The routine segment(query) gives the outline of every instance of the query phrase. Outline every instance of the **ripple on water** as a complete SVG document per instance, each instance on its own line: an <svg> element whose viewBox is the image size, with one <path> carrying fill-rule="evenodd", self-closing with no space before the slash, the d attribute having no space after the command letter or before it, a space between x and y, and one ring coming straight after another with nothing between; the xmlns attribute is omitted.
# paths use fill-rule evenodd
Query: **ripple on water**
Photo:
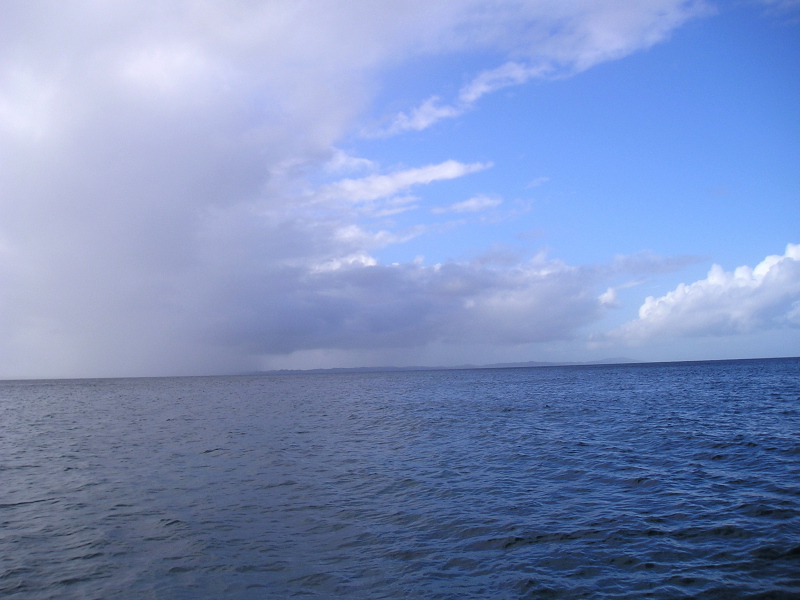
<svg viewBox="0 0 800 600"><path fill-rule="evenodd" d="M0 382L0 524L0 596L11 598L370 598L800 598L800 360L784 360L529 369L209 378Z"/></svg>

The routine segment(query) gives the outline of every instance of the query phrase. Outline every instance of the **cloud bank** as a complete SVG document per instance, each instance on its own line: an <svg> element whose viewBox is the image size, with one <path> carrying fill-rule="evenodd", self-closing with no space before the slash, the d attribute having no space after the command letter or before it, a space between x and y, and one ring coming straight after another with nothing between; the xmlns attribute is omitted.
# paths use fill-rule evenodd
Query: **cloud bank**
<svg viewBox="0 0 800 600"><path fill-rule="evenodd" d="M788 244L784 255L770 255L754 267L742 266L728 273L720 265L713 265L706 278L690 284L681 284L674 290L658 298L648 297L639 309L638 319L604 335L600 339L642 343L658 339L705 336L721 336L745 333L772 328L800 327L800 245Z"/></svg>
<svg viewBox="0 0 800 600"><path fill-rule="evenodd" d="M541 76L565 76L653 45L703 9L702 3L683 0L579 2L459 1L313 2L95 1L58 2L3 2L0 15L0 376L144 375L224 372L259 368L268 357L308 349L395 347L478 340L504 345L567 338L602 314L598 270L543 260L494 267L479 263L380 265L371 253L419 234L425 224L398 231L366 222L364 204L385 203L372 211L403 210L404 193L424 193L425 185L461 178L490 166L467 156L443 156L434 164L387 167L336 150L341 141L363 128L382 80L398 64L421 57L485 51L497 56L497 67L475 75L450 106L431 100L390 127L394 133L424 127L467 110L488 93ZM452 211L476 210L490 205L477 194Z"/></svg>

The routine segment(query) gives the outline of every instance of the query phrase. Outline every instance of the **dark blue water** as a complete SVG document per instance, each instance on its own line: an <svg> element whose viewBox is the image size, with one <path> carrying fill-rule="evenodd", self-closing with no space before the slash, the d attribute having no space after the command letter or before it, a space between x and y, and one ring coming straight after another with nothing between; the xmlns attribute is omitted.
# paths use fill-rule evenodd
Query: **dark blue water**
<svg viewBox="0 0 800 600"><path fill-rule="evenodd" d="M235 377L0 382L0 596L7 598L275 599L280 598L800 598L800 359L618 366L353 374L318 374Z"/></svg>

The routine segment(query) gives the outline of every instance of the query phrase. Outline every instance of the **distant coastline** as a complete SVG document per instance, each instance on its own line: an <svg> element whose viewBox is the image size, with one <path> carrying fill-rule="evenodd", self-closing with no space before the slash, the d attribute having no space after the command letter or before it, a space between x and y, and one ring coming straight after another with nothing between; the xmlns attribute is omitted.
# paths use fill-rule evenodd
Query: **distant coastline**
<svg viewBox="0 0 800 600"><path fill-rule="evenodd" d="M242 372L238 375L265 375L288 374L323 373L372 373L418 371L436 371L482 369L495 369L551 367L588 366L599 366L645 364L651 365L662 364L683 364L694 363L756 361L763 360L796 360L800 357L786 356L782 357L770 357L727 359L706 359L683 361L645 361L622 357L618 357L592 361L570 361L556 362L534 361L494 363L477 365L473 364L466 364L451 366L388 366L366 367L344 367L301 369L282 369Z"/></svg>
<svg viewBox="0 0 800 600"><path fill-rule="evenodd" d="M645 362L623 357L618 357L595 361L581 362L550 362L536 361L510 362L483 364L466 364L450 366L409 366L345 367L300 369L282 369L246 372L242 375L257 375L303 373L358 373L381 372L424 371L483 369L523 368L538 367L584 366L597 365L630 364Z"/></svg>

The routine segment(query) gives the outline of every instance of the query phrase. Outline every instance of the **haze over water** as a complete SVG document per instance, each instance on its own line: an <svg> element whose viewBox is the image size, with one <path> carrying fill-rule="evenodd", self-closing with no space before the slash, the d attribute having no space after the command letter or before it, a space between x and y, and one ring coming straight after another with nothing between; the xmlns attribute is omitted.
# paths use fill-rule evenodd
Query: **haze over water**
<svg viewBox="0 0 800 600"><path fill-rule="evenodd" d="M800 598L800 358L748 361L449 371L277 375L273 376L0 382L0 597L25 599L74 598L554 598Z"/></svg>

